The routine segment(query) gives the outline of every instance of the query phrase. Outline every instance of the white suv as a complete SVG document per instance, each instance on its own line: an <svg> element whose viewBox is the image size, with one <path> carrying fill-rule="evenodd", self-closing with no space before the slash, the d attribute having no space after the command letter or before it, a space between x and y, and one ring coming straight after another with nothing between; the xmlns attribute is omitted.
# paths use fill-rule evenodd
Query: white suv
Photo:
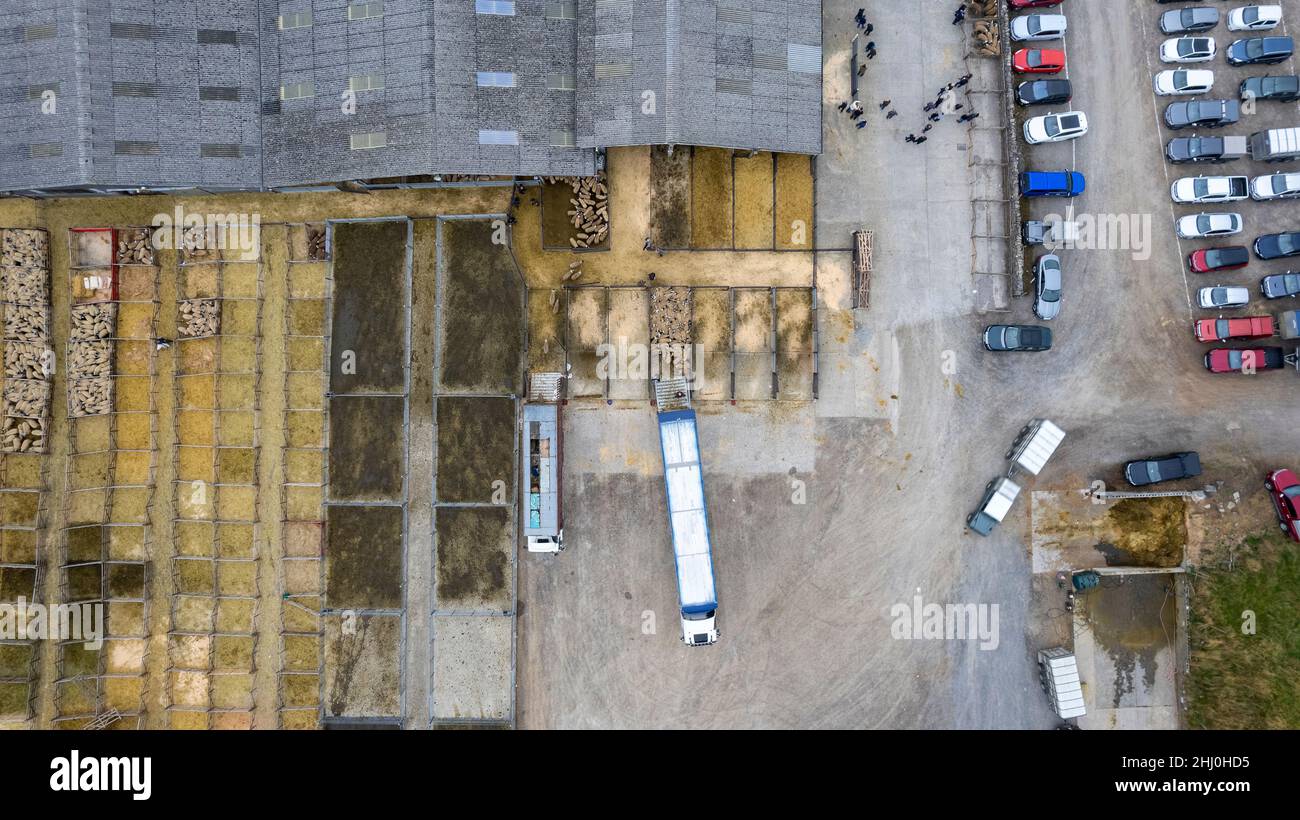
<svg viewBox="0 0 1300 820"><path fill-rule="evenodd" d="M1088 132L1088 123L1086 115L1082 112L1068 112L1059 114L1053 113L1032 118L1025 122L1023 129L1025 140L1031 144L1050 142L1060 142L1077 138Z"/></svg>
<svg viewBox="0 0 1300 820"><path fill-rule="evenodd" d="M1160 96L1200 94L1209 92L1212 88L1214 83L1214 72L1206 69L1168 69L1155 74L1153 85L1155 93Z"/></svg>

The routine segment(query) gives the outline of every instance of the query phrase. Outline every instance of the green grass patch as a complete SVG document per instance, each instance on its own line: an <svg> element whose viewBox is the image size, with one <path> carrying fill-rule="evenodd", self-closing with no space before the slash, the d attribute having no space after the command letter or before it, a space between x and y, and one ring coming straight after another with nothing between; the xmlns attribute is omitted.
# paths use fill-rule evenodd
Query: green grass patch
<svg viewBox="0 0 1300 820"><path fill-rule="evenodd" d="M1300 637L1300 548L1279 535L1251 536L1234 551L1231 569L1225 560L1218 567L1198 569L1193 578L1190 626L1190 662L1188 723L1191 728L1222 729L1300 729ZM1253 635L1249 633L1249 612L1254 614Z"/></svg>

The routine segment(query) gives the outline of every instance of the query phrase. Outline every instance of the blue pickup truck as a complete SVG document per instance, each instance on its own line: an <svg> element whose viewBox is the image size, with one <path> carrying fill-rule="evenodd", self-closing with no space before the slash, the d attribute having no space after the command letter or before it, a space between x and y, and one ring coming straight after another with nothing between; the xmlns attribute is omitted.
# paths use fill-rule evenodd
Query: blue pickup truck
<svg viewBox="0 0 1300 820"><path fill-rule="evenodd" d="M1083 174L1075 171L1027 171L1020 174L1019 179L1020 195L1027 197L1054 196L1063 197L1074 197L1084 192L1086 183Z"/></svg>

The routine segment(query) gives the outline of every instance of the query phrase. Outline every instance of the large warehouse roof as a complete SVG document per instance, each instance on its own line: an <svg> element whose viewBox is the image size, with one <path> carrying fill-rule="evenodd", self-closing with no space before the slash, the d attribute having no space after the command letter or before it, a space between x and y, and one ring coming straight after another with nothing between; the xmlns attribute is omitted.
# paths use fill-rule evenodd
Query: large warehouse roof
<svg viewBox="0 0 1300 820"><path fill-rule="evenodd" d="M159 188L254 189L290 187L357 179L398 179L437 174L512 175L583 175L595 172L597 147L674 143L805 153L820 152L820 3L796 0L400 0L10 0L0 31L0 191Z"/></svg>

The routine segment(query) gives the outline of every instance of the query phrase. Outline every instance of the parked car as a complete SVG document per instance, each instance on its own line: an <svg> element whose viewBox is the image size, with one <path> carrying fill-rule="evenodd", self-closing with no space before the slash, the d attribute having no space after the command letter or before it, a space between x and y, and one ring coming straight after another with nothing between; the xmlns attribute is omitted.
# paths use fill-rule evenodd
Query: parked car
<svg viewBox="0 0 1300 820"><path fill-rule="evenodd" d="M1279 469L1269 473L1266 479L1266 487L1269 491L1283 532L1292 540L1300 541L1300 478L1290 469Z"/></svg>
<svg viewBox="0 0 1300 820"><path fill-rule="evenodd" d="M1292 102L1300 100L1300 78L1295 75L1266 75L1248 78L1239 85L1239 95L1244 99L1248 99L1283 102Z"/></svg>
<svg viewBox="0 0 1300 820"><path fill-rule="evenodd" d="M1206 309L1223 309L1244 307L1249 304L1250 297L1248 288L1241 286L1234 286L1218 285L1217 286L1199 288L1197 300L1199 307Z"/></svg>
<svg viewBox="0 0 1300 820"><path fill-rule="evenodd" d="M1051 350L1052 334L1050 329L1042 326L1014 325L990 325L983 331L983 343L987 350L994 351L1011 351L1034 352Z"/></svg>
<svg viewBox="0 0 1300 820"><path fill-rule="evenodd" d="M1225 246L1200 249L1192 252L1188 257L1189 267L1194 273L1208 273L1245 267L1249 262L1250 257L1249 250L1244 246Z"/></svg>
<svg viewBox="0 0 1300 820"><path fill-rule="evenodd" d="M1167 11L1161 15L1159 24L1162 33L1170 35L1183 33L1208 31L1216 27L1220 18L1219 11L1213 7L1205 6L1194 6L1181 9Z"/></svg>
<svg viewBox="0 0 1300 820"><path fill-rule="evenodd" d="M1294 42L1290 36L1268 36L1238 40L1229 45L1226 51L1226 61L1233 66L1280 63L1290 58L1294 52Z"/></svg>
<svg viewBox="0 0 1300 820"><path fill-rule="evenodd" d="M1197 476L1202 472L1198 452L1183 452L1169 455L1127 462L1124 467L1125 478L1131 486L1142 486Z"/></svg>
<svg viewBox="0 0 1300 820"><path fill-rule="evenodd" d="M1010 22L1010 33L1012 40L1020 42L1034 42L1061 39L1067 31L1067 21L1065 15L1055 14L1032 14L1013 18Z"/></svg>
<svg viewBox="0 0 1300 820"><path fill-rule="evenodd" d="M1032 171L1022 172L1018 178L1021 196L1032 197L1048 196L1073 197L1083 193L1086 187L1085 177L1081 172L1063 170L1054 172Z"/></svg>
<svg viewBox="0 0 1300 820"><path fill-rule="evenodd" d="M1180 217L1176 223L1176 230L1179 237L1187 239L1232 235L1242 232L1242 217L1236 213L1201 213Z"/></svg>
<svg viewBox="0 0 1300 820"><path fill-rule="evenodd" d="M1223 342L1232 340L1270 338L1275 334L1275 324L1272 316L1265 315L1252 317L1200 319L1194 322L1194 334L1199 342Z"/></svg>
<svg viewBox="0 0 1300 820"><path fill-rule="evenodd" d="M1030 8L1040 8L1060 5L1064 0L1009 0L1009 4L1010 8L1018 10Z"/></svg>
<svg viewBox="0 0 1300 820"><path fill-rule="evenodd" d="M1250 188L1250 195L1252 199L1263 201L1285 198L1294 198L1300 195L1300 173L1280 173L1253 178Z"/></svg>
<svg viewBox="0 0 1300 820"><path fill-rule="evenodd" d="M1086 114L1080 111L1053 113L1031 118L1025 122L1023 129L1025 141L1031 144L1066 141L1077 138L1087 133L1088 125Z"/></svg>
<svg viewBox="0 0 1300 820"><path fill-rule="evenodd" d="M1237 100L1199 100L1169 103L1165 111L1165 122L1168 127L1175 130L1194 126L1209 128L1216 128L1235 123L1240 119L1240 108Z"/></svg>
<svg viewBox="0 0 1300 820"><path fill-rule="evenodd" d="M1280 369L1284 363L1284 355L1281 347L1263 347L1242 349L1230 348L1214 348L1205 355L1204 362L1206 369L1213 373L1239 373L1250 374L1259 371Z"/></svg>
<svg viewBox="0 0 1300 820"><path fill-rule="evenodd" d="M1179 178L1171 186L1171 199L1177 203L1204 203L1238 201L1249 197L1249 179L1244 176L1199 176Z"/></svg>
<svg viewBox="0 0 1300 820"><path fill-rule="evenodd" d="M1180 95L1190 95L1207 93L1212 89L1214 82L1214 72L1207 69L1168 69L1158 72L1155 76L1153 82L1154 93L1161 96Z"/></svg>
<svg viewBox="0 0 1300 820"><path fill-rule="evenodd" d="M1052 74L1057 73L1064 69L1066 62L1065 51L1049 49L1026 49L1018 49L1013 55L1013 67L1017 72L1026 73L1043 73Z"/></svg>
<svg viewBox="0 0 1300 820"><path fill-rule="evenodd" d="M1249 5L1229 10L1227 18L1227 28L1231 31L1258 31L1271 29L1280 24L1282 17L1282 9L1280 5Z"/></svg>
<svg viewBox="0 0 1300 820"><path fill-rule="evenodd" d="M1062 273L1059 256L1053 254L1044 254L1035 262L1035 292L1036 296L1033 312L1040 319L1046 321L1054 319L1059 315L1062 291Z"/></svg>
<svg viewBox="0 0 1300 820"><path fill-rule="evenodd" d="M1055 219L1049 220L1027 220L1022 223L1021 233L1024 244L1032 246L1049 244L1054 245L1078 241L1078 222Z"/></svg>
<svg viewBox="0 0 1300 820"><path fill-rule="evenodd" d="M1167 63L1186 63L1207 62L1212 60L1217 52L1215 41L1210 37L1185 36L1167 39L1162 44L1159 51L1161 61Z"/></svg>
<svg viewBox="0 0 1300 820"><path fill-rule="evenodd" d="M1245 157L1249 152L1249 141L1247 137L1240 136L1228 137L1207 137L1193 136L1172 138L1167 145L1165 153L1168 160L1174 164L1191 163L1220 163Z"/></svg>
<svg viewBox="0 0 1300 820"><path fill-rule="evenodd" d="M1260 235L1254 242L1254 251L1259 259L1277 259L1300 255L1300 232L1286 232Z"/></svg>
<svg viewBox="0 0 1300 820"><path fill-rule="evenodd" d="M1065 79L1041 79L1020 83L1016 88L1016 102L1023 106L1028 106L1048 104L1061 104L1069 102L1072 96L1072 91L1070 81Z"/></svg>
<svg viewBox="0 0 1300 820"><path fill-rule="evenodd" d="M1260 283L1261 295L1268 299L1293 298L1300 296L1300 272L1289 271L1278 274L1271 274L1262 278Z"/></svg>

